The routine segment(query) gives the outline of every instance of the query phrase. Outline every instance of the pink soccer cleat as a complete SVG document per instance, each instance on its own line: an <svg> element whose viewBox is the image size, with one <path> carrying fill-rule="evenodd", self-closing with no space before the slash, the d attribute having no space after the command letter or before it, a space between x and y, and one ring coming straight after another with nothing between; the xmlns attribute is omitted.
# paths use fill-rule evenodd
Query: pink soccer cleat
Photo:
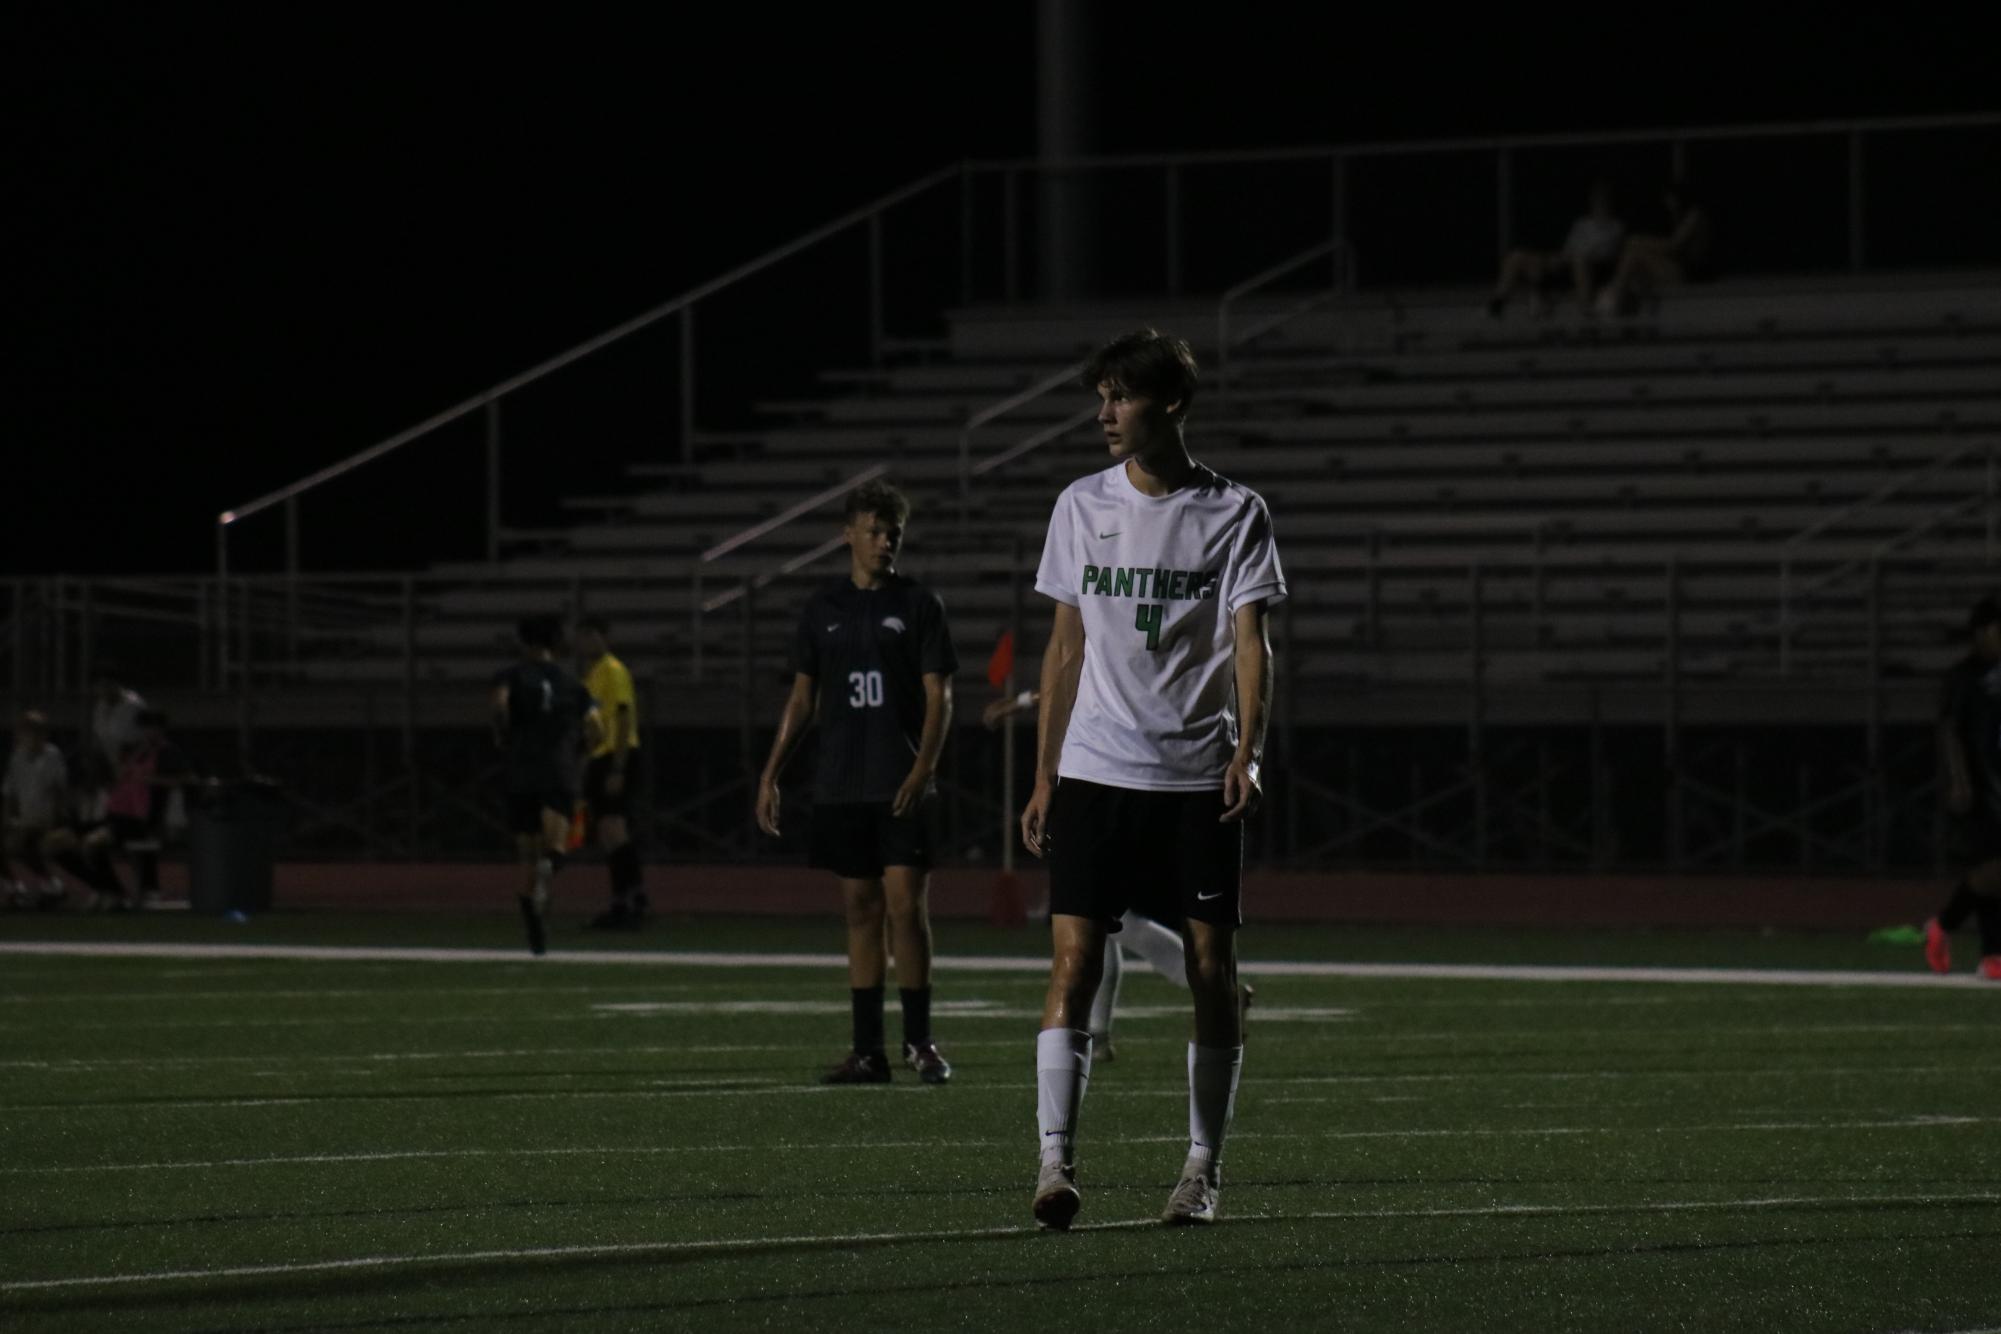
<svg viewBox="0 0 2001 1334"><path fill-rule="evenodd" d="M1926 961L1932 971L1942 974L1950 972L1951 966L1950 938L1934 917L1924 924L1924 949Z"/></svg>

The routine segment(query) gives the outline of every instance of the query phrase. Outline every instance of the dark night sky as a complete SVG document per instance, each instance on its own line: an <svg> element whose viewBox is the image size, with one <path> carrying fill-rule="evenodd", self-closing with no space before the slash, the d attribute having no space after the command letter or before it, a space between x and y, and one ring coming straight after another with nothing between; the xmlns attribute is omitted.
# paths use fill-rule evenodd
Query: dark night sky
<svg viewBox="0 0 2001 1334"><path fill-rule="evenodd" d="M4 236L10 264L4 424L11 498L2 546L12 573L204 569L210 560L212 514L345 454L925 171L968 156L1025 155L1034 150L1034 5L787 8L675 6L679 25L608 10L499 27L477 10L274 7L241 11L17 5L0 24L7 62ZM1180 7L1106 3L1093 87L1102 150L1164 150L1995 109L1987 48L1931 9L1915 33L1891 10L1822 30L1824 10L1800 6L1732 11L1763 15L1759 31L1595 32L1538 9L1531 38L1454 27L1434 13L1391 27L1345 18L1304 26L1279 6ZM614 439L580 451L572 490L604 489L633 451ZM437 463L417 484L478 487L477 476ZM1188 29L1161 29L1160 14L1187 14Z"/></svg>

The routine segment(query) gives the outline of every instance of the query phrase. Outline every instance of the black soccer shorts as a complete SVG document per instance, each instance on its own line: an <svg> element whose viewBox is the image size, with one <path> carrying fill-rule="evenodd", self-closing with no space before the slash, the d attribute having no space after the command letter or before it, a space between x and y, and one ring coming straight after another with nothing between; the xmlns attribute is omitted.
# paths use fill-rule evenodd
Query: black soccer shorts
<svg viewBox="0 0 2001 1334"><path fill-rule="evenodd" d="M1220 925L1241 926L1241 876L1244 822L1221 823L1224 806L1221 789L1161 792L1114 787L1062 777L1053 795L1045 837L1050 873L1050 913L1093 918L1117 932L1121 914L1130 909L1159 921L1193 920Z"/></svg>
<svg viewBox="0 0 2001 1334"><path fill-rule="evenodd" d="M506 817L509 830L519 836L541 835L544 829L543 816L545 811L559 814L566 822L572 817L576 797L571 793L557 789L543 791L518 792L510 790L505 796Z"/></svg>
<svg viewBox="0 0 2001 1334"><path fill-rule="evenodd" d="M878 879L886 867L909 867L927 871L933 863L935 798L925 797L911 814L901 818L891 816L891 802L817 804L812 813L808 862L813 867L829 870L846 879Z"/></svg>
<svg viewBox="0 0 2001 1334"><path fill-rule="evenodd" d="M1948 852L1951 861L1962 868L1970 869L2001 858L2001 810L1977 800L1971 810L1961 815L1950 816L1948 822Z"/></svg>

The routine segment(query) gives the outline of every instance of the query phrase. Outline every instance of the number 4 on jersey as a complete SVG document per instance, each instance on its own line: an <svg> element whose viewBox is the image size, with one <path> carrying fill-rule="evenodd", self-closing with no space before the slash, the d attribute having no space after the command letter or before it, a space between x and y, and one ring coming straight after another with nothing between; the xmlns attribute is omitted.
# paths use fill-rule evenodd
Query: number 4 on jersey
<svg viewBox="0 0 2001 1334"><path fill-rule="evenodd" d="M1147 647L1149 651L1158 651L1165 610L1164 604L1154 604L1140 603L1136 609L1136 628L1147 635Z"/></svg>

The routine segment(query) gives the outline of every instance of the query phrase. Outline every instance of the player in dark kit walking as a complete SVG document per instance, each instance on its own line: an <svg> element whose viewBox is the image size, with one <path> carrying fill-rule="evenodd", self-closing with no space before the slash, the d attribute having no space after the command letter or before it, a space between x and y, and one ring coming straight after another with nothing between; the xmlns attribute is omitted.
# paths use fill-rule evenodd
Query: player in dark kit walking
<svg viewBox="0 0 2001 1334"><path fill-rule="evenodd" d="M820 733L809 861L839 877L845 906L853 1024L852 1052L823 1082L882 1083L892 1078L884 1048L885 916L893 943L902 1005L904 1062L928 1084L946 1084L951 1072L930 1030L932 945L927 903L934 774L952 716L952 679L957 664L942 604L935 594L894 572L910 504L895 488L877 481L849 494L843 532L851 555L850 573L814 592L803 609L793 651L794 680L758 789L755 818L769 836L780 833L780 774L805 729L817 717Z"/></svg>
<svg viewBox="0 0 2001 1334"><path fill-rule="evenodd" d="M519 900L532 954L546 953L546 913L552 879L560 866L576 794L582 748L596 748L604 735L596 703L575 676L553 661L560 639L560 625L554 617L525 618L518 627L521 660L495 674L490 697L495 744L501 749L506 815L525 877Z"/></svg>
<svg viewBox="0 0 2001 1334"><path fill-rule="evenodd" d="M1969 614L1970 651L1946 673L1942 690L1938 736L1945 804L1951 821L1952 855L1965 872L1939 914L1925 924L1925 953L1930 968L1942 974L1951 969L1950 935L1971 916L1977 918L1982 956L1977 968L1982 977L2001 982L2001 602L1991 597L1980 600Z"/></svg>

